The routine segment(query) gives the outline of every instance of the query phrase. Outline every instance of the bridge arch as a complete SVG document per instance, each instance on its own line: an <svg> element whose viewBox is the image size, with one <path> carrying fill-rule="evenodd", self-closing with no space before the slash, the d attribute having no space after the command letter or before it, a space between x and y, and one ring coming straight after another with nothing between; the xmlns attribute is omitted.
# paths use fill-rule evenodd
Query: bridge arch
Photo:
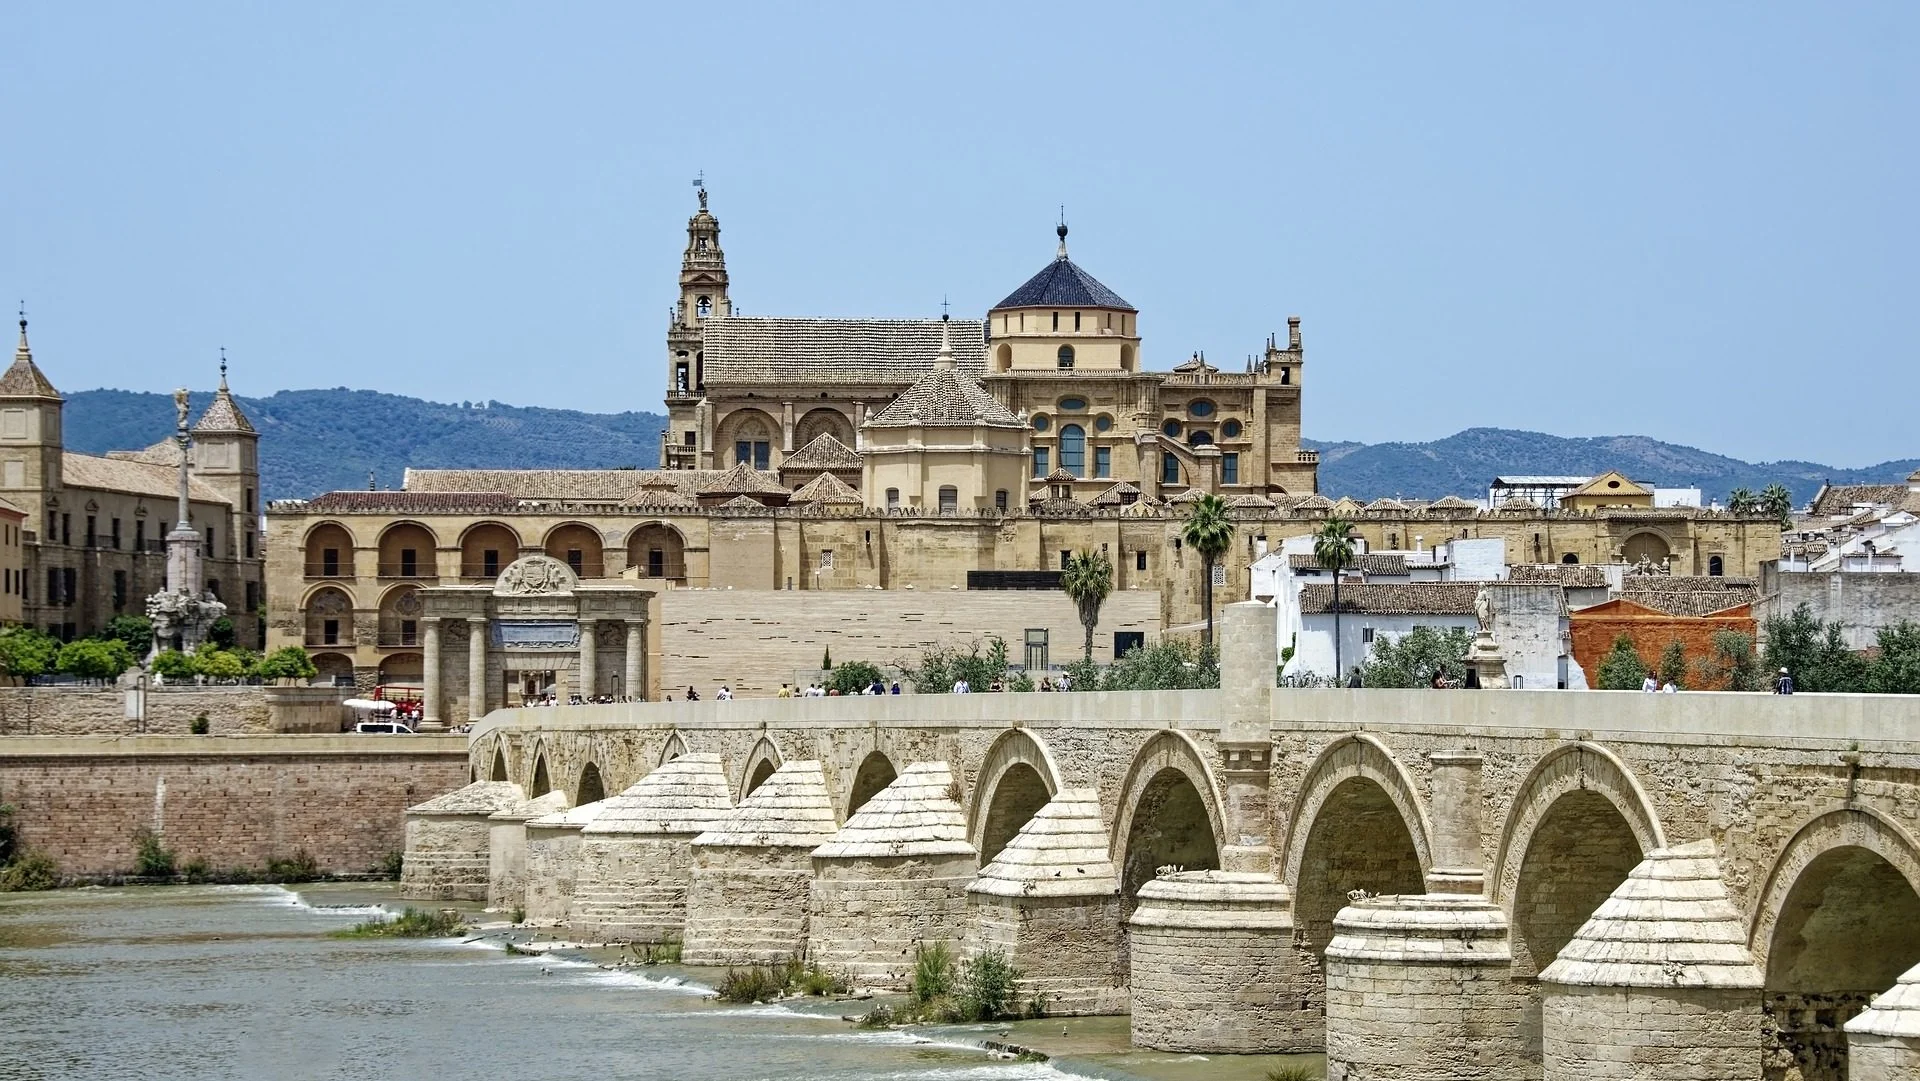
<svg viewBox="0 0 1920 1081"><path fill-rule="evenodd" d="M1561 745L1542 756L1527 774L1516 791L1494 859L1490 884L1496 902L1512 898L1533 839L1563 797L1579 792L1594 792L1612 806L1630 831L1641 853L1668 846L1665 833L1646 791L1623 761L1604 747L1583 741Z"/></svg>
<svg viewBox="0 0 1920 1081"><path fill-rule="evenodd" d="M747 758L736 803L743 801L780 767L783 761L778 749L771 740L763 736L755 745Z"/></svg>
<svg viewBox="0 0 1920 1081"><path fill-rule="evenodd" d="M987 865L1060 788L1058 769L1045 743L1024 728L1012 728L998 736L990 746L980 768L969 813L968 836L979 855L980 866Z"/></svg>
<svg viewBox="0 0 1920 1081"><path fill-rule="evenodd" d="M605 783L600 771L595 763L588 761L583 767L575 786L575 796L573 806L578 807L606 799Z"/></svg>
<svg viewBox="0 0 1920 1081"><path fill-rule="evenodd" d="M867 754L855 771L849 792L844 819L850 818L868 801L896 779L898 772L889 758L882 751L876 750Z"/></svg>
<svg viewBox="0 0 1920 1081"><path fill-rule="evenodd" d="M1812 818L1788 841L1766 882L1749 937L1750 951L1765 973L1763 1007L1769 1016L1764 1052L1770 1060L1793 1063L1808 1081L1838 1081L1846 1076L1847 1046L1841 1025L1863 1009L1872 996L1889 989L1900 974L1920 962L1920 844L1895 822L1865 807L1840 805Z"/></svg>
<svg viewBox="0 0 1920 1081"><path fill-rule="evenodd" d="M489 775L489 781L509 781L509 770L507 754L507 744L503 735L493 741L492 763Z"/></svg>
<svg viewBox="0 0 1920 1081"><path fill-rule="evenodd" d="M545 754L543 750L536 758L527 793L530 799L542 796L553 790Z"/></svg>
<svg viewBox="0 0 1920 1081"><path fill-rule="evenodd" d="M676 730L670 730L662 748L656 767L664 765L688 753L688 747L682 735Z"/></svg>
<svg viewBox="0 0 1920 1081"><path fill-rule="evenodd" d="M1219 852L1224 845L1224 818L1216 785L1207 757L1187 734L1168 728L1149 738L1131 762L1121 792L1108 847L1121 871L1122 917L1131 913L1139 887L1155 877L1159 866L1175 865L1187 870L1219 869Z"/></svg>
<svg viewBox="0 0 1920 1081"><path fill-rule="evenodd" d="M1333 916L1348 903L1348 892L1358 889L1377 894L1417 894L1425 891L1425 871L1431 867L1430 824L1411 775L1384 744L1372 736L1355 733L1328 746L1309 769L1288 823L1284 879L1294 890L1296 937L1317 957L1331 940Z"/></svg>

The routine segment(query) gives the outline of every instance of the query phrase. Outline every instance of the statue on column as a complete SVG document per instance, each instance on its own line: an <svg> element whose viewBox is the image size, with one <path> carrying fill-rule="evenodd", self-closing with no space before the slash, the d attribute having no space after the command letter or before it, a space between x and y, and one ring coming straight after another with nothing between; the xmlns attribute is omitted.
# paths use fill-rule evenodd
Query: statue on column
<svg viewBox="0 0 1920 1081"><path fill-rule="evenodd" d="M167 535L166 587L146 600L146 614L152 625L153 641L146 660L149 664L159 652L168 648L190 653L204 641L211 626L226 615L226 605L204 589L201 537L190 521L190 471L189 392L182 387L174 392L177 420L175 439L179 455L178 497L175 526Z"/></svg>

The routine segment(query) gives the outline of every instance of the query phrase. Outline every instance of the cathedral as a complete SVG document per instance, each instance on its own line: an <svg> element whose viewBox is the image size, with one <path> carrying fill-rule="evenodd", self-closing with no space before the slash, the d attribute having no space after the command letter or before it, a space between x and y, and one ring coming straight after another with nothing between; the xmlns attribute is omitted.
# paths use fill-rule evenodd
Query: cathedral
<svg viewBox="0 0 1920 1081"><path fill-rule="evenodd" d="M733 314L720 229L703 188L688 234L667 341L666 429L660 459L663 468L714 470L737 466L784 473L807 469L809 462L860 463L858 488L869 508L947 513L1006 513L1058 492L1087 504L1106 494L1161 500L1193 490L1221 495L1304 496L1317 491L1317 453L1300 448L1304 361L1299 318L1289 318L1285 346L1273 339L1239 372L1220 371L1197 353L1168 372L1146 369L1138 309L1069 258L1066 225L1059 225L1054 257L978 320L747 317Z"/></svg>

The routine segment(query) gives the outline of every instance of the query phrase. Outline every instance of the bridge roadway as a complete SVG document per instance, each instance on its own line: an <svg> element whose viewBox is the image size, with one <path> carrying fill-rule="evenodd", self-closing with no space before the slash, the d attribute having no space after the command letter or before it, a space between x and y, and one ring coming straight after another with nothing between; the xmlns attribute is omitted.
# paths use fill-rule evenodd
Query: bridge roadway
<svg viewBox="0 0 1920 1081"><path fill-rule="evenodd" d="M983 866L1063 787L1096 791L1126 919L1144 886L1168 865L1274 875L1291 893L1293 943L1308 973L1300 990L1315 1014L1325 1007L1323 955L1351 893L1419 895L1457 863L1509 923L1511 961L1503 973L1530 1003L1520 1038L1530 1061L1516 1076L1539 1076L1539 974L1649 853L1710 840L1752 962L1763 977L1765 1077L1845 1078L1845 1021L1920 959L1920 700L1912 697L1706 693L1273 689L1256 675L1270 669L1270 610L1232 605L1223 631L1225 690L1127 693L922 695L528 708L490 713L470 734L470 778L513 780L530 792L619 792L680 754L717 753L738 801L785 761L818 760L842 822L911 763L940 760L952 769L971 842ZM1436 771L1447 762L1477 758L1479 799L1436 798ZM1444 853L1449 832L1478 839L1477 853Z"/></svg>

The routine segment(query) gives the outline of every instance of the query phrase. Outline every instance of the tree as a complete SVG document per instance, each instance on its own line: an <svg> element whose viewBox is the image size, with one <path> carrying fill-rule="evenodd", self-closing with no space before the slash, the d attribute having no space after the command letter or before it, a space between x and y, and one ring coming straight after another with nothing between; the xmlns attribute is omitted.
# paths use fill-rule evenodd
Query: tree
<svg viewBox="0 0 1920 1081"><path fill-rule="evenodd" d="M156 675L170 681L182 681L191 679L196 672L193 658L179 650L167 649L155 654L150 665L151 671Z"/></svg>
<svg viewBox="0 0 1920 1081"><path fill-rule="evenodd" d="M1765 638L1764 669L1773 673L1784 667L1792 674L1797 690L1815 692L1860 693L1868 689L1869 667L1865 659L1845 645L1842 625L1838 622L1824 623L1815 616L1808 604L1802 603L1786 616L1770 616L1762 626Z"/></svg>
<svg viewBox="0 0 1920 1081"><path fill-rule="evenodd" d="M302 647L289 645L276 650L262 658L255 667L256 674L264 680L299 680L310 679L317 675L317 668Z"/></svg>
<svg viewBox="0 0 1920 1081"><path fill-rule="evenodd" d="M46 633L25 625L17 625L0 628L0 673L16 680L26 680L46 673L55 667L60 646L58 641Z"/></svg>
<svg viewBox="0 0 1920 1081"><path fill-rule="evenodd" d="M77 639L61 647L57 656L56 665L59 671L85 680L109 680L117 677L135 663L132 653L120 639Z"/></svg>
<svg viewBox="0 0 1920 1081"><path fill-rule="evenodd" d="M1755 513L1758 507L1758 498L1748 487L1736 487L1729 493L1728 510L1737 515L1742 515Z"/></svg>
<svg viewBox="0 0 1920 1081"><path fill-rule="evenodd" d="M1101 608L1112 589L1114 573L1112 564L1104 551L1084 550L1069 558L1061 578L1061 588L1074 603L1085 632L1083 659L1091 661L1094 636Z"/></svg>
<svg viewBox="0 0 1920 1081"><path fill-rule="evenodd" d="M1343 570L1353 564L1356 558L1349 537L1352 525L1344 519L1332 518L1326 521L1314 536L1313 553L1319 566L1331 572L1333 577L1332 595L1334 622L1335 671L1336 681L1345 675L1341 651L1341 626L1340 581Z"/></svg>
<svg viewBox="0 0 1920 1081"><path fill-rule="evenodd" d="M236 634L234 625L230 617L222 616L211 624L208 629L208 640L221 650L229 649L235 644Z"/></svg>
<svg viewBox="0 0 1920 1081"><path fill-rule="evenodd" d="M1616 638L1610 651L1599 666L1598 679L1600 689L1613 690L1638 690L1642 688L1648 669L1636 651L1631 636L1623 633Z"/></svg>
<svg viewBox="0 0 1920 1081"><path fill-rule="evenodd" d="M1362 682L1368 688L1429 688L1436 672L1448 680L1464 680L1466 672L1465 657L1472 643L1468 631L1459 627L1440 628L1421 626L1396 639L1386 636L1376 636L1371 654L1362 664Z"/></svg>
<svg viewBox="0 0 1920 1081"><path fill-rule="evenodd" d="M1694 670L1702 689L1721 689L1733 691L1754 691L1763 689L1765 681L1756 655L1752 636L1732 630L1719 630L1712 635L1710 655L1695 663Z"/></svg>
<svg viewBox="0 0 1920 1081"><path fill-rule="evenodd" d="M1220 679L1217 655L1209 644L1197 648L1185 639L1164 639L1151 645L1130 650L1107 669L1099 683L1100 690L1154 690L1218 688ZM1076 675L1073 690L1096 689L1090 685L1083 686Z"/></svg>
<svg viewBox="0 0 1920 1081"><path fill-rule="evenodd" d="M1920 626L1911 621L1903 620L1894 626L1881 629L1876 636L1879 654L1868 671L1867 689L1875 693L1898 694L1920 694Z"/></svg>
<svg viewBox="0 0 1920 1081"><path fill-rule="evenodd" d="M117 615L105 624L104 636L124 641L135 657L145 657L152 647L153 635L151 622L142 615Z"/></svg>
<svg viewBox="0 0 1920 1081"><path fill-rule="evenodd" d="M1206 625L1204 642L1210 646L1214 639L1213 592L1213 566L1232 544L1233 528L1227 516L1226 504L1218 497L1207 493L1193 504L1183 527L1183 540L1201 556L1203 579L1203 603Z"/></svg>
<svg viewBox="0 0 1920 1081"><path fill-rule="evenodd" d="M192 663L195 672L210 679L240 679L246 674L246 663L233 653L225 650L209 648L202 648L193 656Z"/></svg>
<svg viewBox="0 0 1920 1081"><path fill-rule="evenodd" d="M1783 529L1790 529L1792 525L1792 498L1789 490L1779 483L1773 483L1766 486L1757 497L1756 510L1778 519Z"/></svg>
<svg viewBox="0 0 1920 1081"><path fill-rule="evenodd" d="M827 688L837 690L843 695L863 693L875 682L883 682L883 674L879 668L869 663L860 661L843 662L831 672L827 682Z"/></svg>
<svg viewBox="0 0 1920 1081"><path fill-rule="evenodd" d="M1687 686L1686 681L1688 666L1683 643L1677 638L1668 643L1663 652L1658 665L1658 675L1663 685L1670 683L1678 689L1683 689Z"/></svg>

